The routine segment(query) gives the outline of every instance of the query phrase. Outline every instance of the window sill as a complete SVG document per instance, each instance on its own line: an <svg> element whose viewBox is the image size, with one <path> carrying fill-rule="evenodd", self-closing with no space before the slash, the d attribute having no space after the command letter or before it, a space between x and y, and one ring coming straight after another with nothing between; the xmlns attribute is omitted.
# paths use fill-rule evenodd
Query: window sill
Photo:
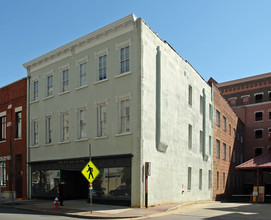
<svg viewBox="0 0 271 220"><path fill-rule="evenodd" d="M62 141L57 144L61 145L64 144L69 144L71 142L69 141Z"/></svg>
<svg viewBox="0 0 271 220"><path fill-rule="evenodd" d="M58 94L60 96L65 94L70 93L69 89L68 91L65 91Z"/></svg>
<svg viewBox="0 0 271 220"><path fill-rule="evenodd" d="M44 101L50 99L54 97L52 94L51 96L49 96L43 99Z"/></svg>
<svg viewBox="0 0 271 220"><path fill-rule="evenodd" d="M83 139L78 139L74 141L76 142L81 142L88 141L88 139L86 138L81 138Z"/></svg>
<svg viewBox="0 0 271 220"><path fill-rule="evenodd" d="M126 136L127 135L131 135L133 133L129 132L125 132L125 133L116 134L115 137Z"/></svg>
<svg viewBox="0 0 271 220"><path fill-rule="evenodd" d="M107 136L102 136L98 137L95 137L94 140L107 139L109 137Z"/></svg>
<svg viewBox="0 0 271 220"><path fill-rule="evenodd" d="M118 74L120 75L115 76L115 78L118 78L132 74L132 72L130 71L128 72Z"/></svg>
<svg viewBox="0 0 271 220"><path fill-rule="evenodd" d="M102 80L100 80L93 83L95 85L108 81L108 78Z"/></svg>
<svg viewBox="0 0 271 220"><path fill-rule="evenodd" d="M22 140L21 136L20 138L16 138L13 140L17 141Z"/></svg>
<svg viewBox="0 0 271 220"><path fill-rule="evenodd" d="M38 145L32 145L34 146L30 146L30 148L37 148L41 146Z"/></svg>
<svg viewBox="0 0 271 220"><path fill-rule="evenodd" d="M6 141L7 140L4 140L0 141L0 143L5 143Z"/></svg>
<svg viewBox="0 0 271 220"><path fill-rule="evenodd" d="M84 85L84 86L79 87L75 89L76 91L79 90L83 89L88 87L88 85Z"/></svg>
<svg viewBox="0 0 271 220"><path fill-rule="evenodd" d="M53 143L49 143L44 145L46 146L45 147L53 146Z"/></svg>
<svg viewBox="0 0 271 220"><path fill-rule="evenodd" d="M31 101L30 104L38 103L40 101L38 100L33 100L35 101Z"/></svg>

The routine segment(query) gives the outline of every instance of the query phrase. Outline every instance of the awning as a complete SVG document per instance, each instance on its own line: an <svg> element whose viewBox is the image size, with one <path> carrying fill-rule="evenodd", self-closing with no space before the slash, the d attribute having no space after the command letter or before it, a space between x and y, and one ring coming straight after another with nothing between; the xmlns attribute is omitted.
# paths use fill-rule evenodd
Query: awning
<svg viewBox="0 0 271 220"><path fill-rule="evenodd" d="M235 167L237 169L250 169L267 168L271 168L271 152L269 152L264 154L263 154L249 160Z"/></svg>

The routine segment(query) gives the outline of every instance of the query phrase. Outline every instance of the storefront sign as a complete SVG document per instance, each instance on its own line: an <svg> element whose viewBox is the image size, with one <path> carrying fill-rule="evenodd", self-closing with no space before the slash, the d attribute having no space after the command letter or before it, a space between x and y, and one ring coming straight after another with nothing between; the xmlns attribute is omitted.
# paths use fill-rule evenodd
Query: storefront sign
<svg viewBox="0 0 271 220"><path fill-rule="evenodd" d="M4 156L0 157L0 161L4 161L11 160L11 155L6 155L8 156Z"/></svg>

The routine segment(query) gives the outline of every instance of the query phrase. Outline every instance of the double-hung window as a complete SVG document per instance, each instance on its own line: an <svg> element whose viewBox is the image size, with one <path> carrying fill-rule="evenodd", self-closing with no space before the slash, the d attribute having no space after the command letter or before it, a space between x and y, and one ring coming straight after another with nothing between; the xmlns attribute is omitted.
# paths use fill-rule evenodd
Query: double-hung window
<svg viewBox="0 0 271 220"><path fill-rule="evenodd" d="M15 137L17 139L22 138L22 111L19 111L15 113L16 126Z"/></svg>
<svg viewBox="0 0 271 220"><path fill-rule="evenodd" d="M130 71L130 63L129 65L130 59L129 50L129 46L127 46L120 49L120 74L125 73Z"/></svg>
<svg viewBox="0 0 271 220"><path fill-rule="evenodd" d="M39 85L38 80L34 81L33 80L32 87L32 101L34 101L38 100L38 95Z"/></svg>
<svg viewBox="0 0 271 220"><path fill-rule="evenodd" d="M48 116L47 118L46 116L45 123L46 127L45 125L46 132L45 136L46 138L46 144L51 144L52 142L52 116Z"/></svg>
<svg viewBox="0 0 271 220"><path fill-rule="evenodd" d="M84 107L83 109L79 109L78 112L78 139L82 139L86 138L86 110Z"/></svg>
<svg viewBox="0 0 271 220"><path fill-rule="evenodd" d="M192 149L192 125L189 124L188 127L188 149Z"/></svg>
<svg viewBox="0 0 271 220"><path fill-rule="evenodd" d="M79 87L87 85L86 84L86 73L87 75L86 64L87 64L85 61L84 63L80 63L79 66Z"/></svg>
<svg viewBox="0 0 271 220"><path fill-rule="evenodd" d="M65 92L69 90L69 69L66 69L62 71L62 92Z"/></svg>
<svg viewBox="0 0 271 220"><path fill-rule="evenodd" d="M53 75L48 75L47 78L47 97L54 95L53 94Z"/></svg>
<svg viewBox="0 0 271 220"><path fill-rule="evenodd" d="M220 113L217 109L216 111L216 125L219 126L220 126Z"/></svg>
<svg viewBox="0 0 271 220"><path fill-rule="evenodd" d="M99 80L102 80L107 78L107 56L106 54L104 55L99 57Z"/></svg>
<svg viewBox="0 0 271 220"><path fill-rule="evenodd" d="M61 113L61 141L64 142L69 140L69 116L68 112L63 112L65 113Z"/></svg>
<svg viewBox="0 0 271 220"><path fill-rule="evenodd" d="M188 103L191 107L192 105L192 87L193 86L189 85L188 94Z"/></svg>
<svg viewBox="0 0 271 220"><path fill-rule="evenodd" d="M219 158L220 158L220 141L218 140L216 140L216 157Z"/></svg>
<svg viewBox="0 0 271 220"><path fill-rule="evenodd" d="M32 142L32 146L38 145L38 120L32 120L31 125L31 130Z"/></svg>
<svg viewBox="0 0 271 220"><path fill-rule="evenodd" d="M192 168L190 167L188 167L188 177L187 190L191 190L192 180Z"/></svg>
<svg viewBox="0 0 271 220"><path fill-rule="evenodd" d="M226 145L227 144L223 143L223 160L226 160Z"/></svg>
<svg viewBox="0 0 271 220"><path fill-rule="evenodd" d="M5 141L6 139L6 112L2 112L1 114L0 112L0 141Z"/></svg>
<svg viewBox="0 0 271 220"><path fill-rule="evenodd" d="M98 121L98 126L97 130L98 128L97 136L100 137L106 136L106 106L104 103L103 105L99 105L97 109L98 113L97 117Z"/></svg>
<svg viewBox="0 0 271 220"><path fill-rule="evenodd" d="M130 131L130 103L129 99L125 99L120 101L120 124L119 133L125 133Z"/></svg>

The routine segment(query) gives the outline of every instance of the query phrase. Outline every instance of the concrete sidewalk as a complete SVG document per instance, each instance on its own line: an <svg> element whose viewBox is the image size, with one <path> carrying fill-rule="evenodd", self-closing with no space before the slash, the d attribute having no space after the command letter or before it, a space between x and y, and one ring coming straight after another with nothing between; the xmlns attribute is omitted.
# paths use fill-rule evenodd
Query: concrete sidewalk
<svg viewBox="0 0 271 220"><path fill-rule="evenodd" d="M55 209L54 201L42 200L21 200L23 201L16 200L13 205L10 201L2 202L2 205L18 209L25 210L29 210L48 214L57 215L85 218L94 219L92 218L101 219L111 219L132 218L136 218L159 214L178 208L181 204L173 204L159 205L147 208L134 208L121 206L107 205L97 204L93 204L92 213L90 211L90 204L85 202L87 200L68 200L64 201L64 206L61 206L57 209Z"/></svg>

